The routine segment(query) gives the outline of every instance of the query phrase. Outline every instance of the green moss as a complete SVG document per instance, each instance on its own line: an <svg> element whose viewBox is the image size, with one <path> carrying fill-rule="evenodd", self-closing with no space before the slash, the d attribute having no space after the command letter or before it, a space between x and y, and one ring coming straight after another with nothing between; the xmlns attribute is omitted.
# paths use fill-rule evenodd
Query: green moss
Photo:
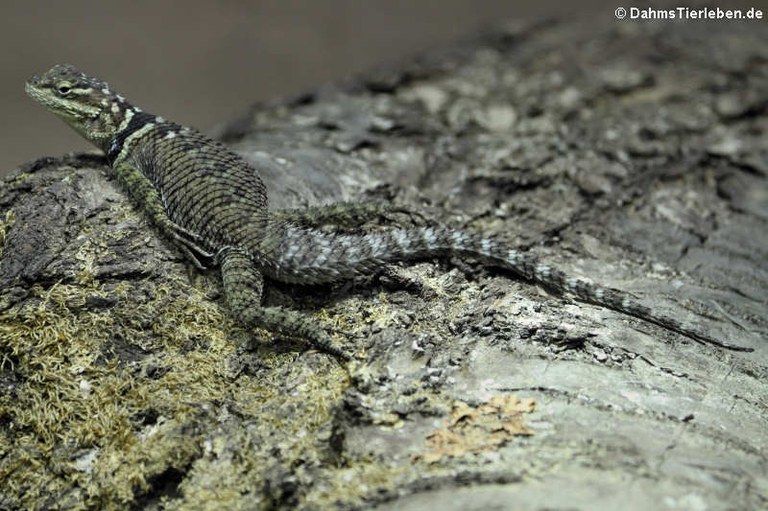
<svg viewBox="0 0 768 511"><path fill-rule="evenodd" d="M363 507L365 503L365 497L371 495L374 489L377 493L388 492L395 492L398 487L405 487L408 482L415 479L415 472L412 466L406 465L388 465L370 458L362 458L354 460L350 460L345 467L337 468L332 471L327 471L323 484L315 485L305 500L309 508L330 509L343 503L345 507Z"/></svg>
<svg viewBox="0 0 768 511"><path fill-rule="evenodd" d="M248 337L200 292L177 278L151 284L150 298L142 300L149 282L129 281L107 287L93 276L100 244L86 244L76 256L82 262L73 282L33 288L31 298L0 315L2 370L14 373L15 392L0 394L0 415L7 425L0 432L0 477L6 484L0 495L15 506L36 509L48 507L51 496L74 507L119 509L136 502L172 473L190 473L173 497L166 496L164 505L181 509L195 509L202 499L227 508L253 507L253 492L272 456L271 440L277 430L287 440L281 445L287 458L308 459L316 456L318 430L328 429L331 411L347 384L346 372L333 360L322 360L323 369L309 369L295 363L296 354L263 353L258 358L266 368L257 375L239 374L231 366L238 360L239 338ZM86 304L90 297L114 298L118 304L108 310L90 310ZM280 390L287 380L299 382L288 396Z"/></svg>
<svg viewBox="0 0 768 511"><path fill-rule="evenodd" d="M314 465L318 463L318 447L326 444L333 405L339 398L346 383L346 373L339 367L328 366L329 372L319 375L281 356L273 360L274 367L266 373L266 381L259 378L241 378L231 387L232 394L241 397L232 401L232 412L243 419L226 425L214 437L207 439L204 455L194 463L188 477L181 485L182 498L168 504L168 509L191 510L201 509L201 503L208 503L208 509L252 509L258 504L265 507L262 492L265 482L265 477L278 458L287 464ZM289 395L279 392L279 383L271 379L303 380Z"/></svg>
<svg viewBox="0 0 768 511"><path fill-rule="evenodd" d="M176 296L172 299L158 287L157 298L136 308L129 298L134 290L129 284L116 289L118 304L113 310L96 312L85 309L86 297L107 294L93 279L78 279L81 286L60 284L33 290L34 298L0 316L0 335L3 339L4 368L13 370L18 381L14 395L3 394L0 403L2 413L11 426L3 431L2 445L15 445L0 467L0 478L7 482L7 492L20 498L19 505L35 508L40 507L47 494L56 494L76 482L84 486L91 502L108 507L129 501L136 492L146 488L146 480L172 466L186 464L199 449L199 438L176 434L200 414L185 398L207 399L216 394L216 384L224 370L221 362L234 348L225 338L220 326L224 321L217 308L192 293L188 299ZM140 378L144 364L124 364L104 350L116 336L129 340L143 337L134 329L135 321L145 321L150 318L168 318L168 323L158 319L161 335L154 348L164 372L161 378ZM143 430L137 418L150 406L161 414L156 434L141 436ZM182 353L182 349L194 332L209 341L205 350ZM78 455L91 449L99 452L92 465L83 470L76 468ZM54 472L36 469L42 466L57 466Z"/></svg>

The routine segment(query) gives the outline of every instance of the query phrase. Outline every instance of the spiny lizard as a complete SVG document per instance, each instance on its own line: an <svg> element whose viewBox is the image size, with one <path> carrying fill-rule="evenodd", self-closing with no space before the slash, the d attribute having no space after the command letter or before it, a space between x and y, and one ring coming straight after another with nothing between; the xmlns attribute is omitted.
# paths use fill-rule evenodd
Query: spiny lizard
<svg viewBox="0 0 768 511"><path fill-rule="evenodd" d="M319 349L346 360L351 357L333 344L328 334L303 315L283 307L262 307L263 276L286 283L325 284L381 271L388 263L449 256L472 256L488 266L504 269L551 289L575 295L579 299L631 315L700 342L745 352L752 349L728 344L691 329L636 302L629 294L573 277L533 257L474 233L439 227L392 228L388 230L364 233L323 231L305 223L306 217L318 216L329 222L372 215L376 208L352 204L316 208L309 214L300 211L269 213L267 191L256 169L223 145L193 130L140 110L111 89L105 82L86 75L70 65L56 65L42 76L29 79L25 91L104 152L117 179L139 209L197 265L202 267L200 260L210 260L220 267L225 297L231 313L246 327L259 327L291 337L304 339Z"/></svg>

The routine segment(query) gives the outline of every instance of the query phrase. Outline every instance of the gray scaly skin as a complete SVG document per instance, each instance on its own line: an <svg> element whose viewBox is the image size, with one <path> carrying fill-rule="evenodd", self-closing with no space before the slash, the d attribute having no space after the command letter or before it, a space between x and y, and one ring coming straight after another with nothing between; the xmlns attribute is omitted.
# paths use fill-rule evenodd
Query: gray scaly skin
<svg viewBox="0 0 768 511"><path fill-rule="evenodd" d="M57 65L40 77L35 76L27 82L26 92L106 153L114 174L140 210L200 268L202 260L211 260L220 267L227 304L233 315L246 327L259 327L288 336L301 338L320 349L346 360L351 357L333 345L327 333L301 314L281 307L262 307L263 276L286 283L327 284L381 271L391 262L450 256L471 256L490 266L505 269L553 290L574 294L579 299L631 315L700 342L745 352L751 349L727 344L689 328L634 301L628 294L572 277L525 254L473 233L436 227L422 227L365 233L320 231L311 224L367 218L377 213L376 208L354 204L269 213L266 188L256 169L226 147L196 131L142 111L111 90L106 83L85 74L70 65Z"/></svg>

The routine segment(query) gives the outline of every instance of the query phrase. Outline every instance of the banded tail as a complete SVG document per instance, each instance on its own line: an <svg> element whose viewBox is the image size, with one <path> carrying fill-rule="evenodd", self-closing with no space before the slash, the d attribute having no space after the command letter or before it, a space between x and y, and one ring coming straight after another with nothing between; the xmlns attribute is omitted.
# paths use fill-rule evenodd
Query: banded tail
<svg viewBox="0 0 768 511"><path fill-rule="evenodd" d="M528 280L558 292L571 294L583 301L624 313L682 335L702 344L709 344L736 351L753 351L753 349L724 342L682 325L679 321L654 311L620 290L600 286L583 279L572 277L562 271L543 263L535 257L510 248L499 242L468 232L437 227L401 229L357 235L326 233L291 225L282 224L266 231L283 234L260 240L255 258L267 275L279 281L302 284L320 284L344 280L360 274L370 274L393 262L462 255L479 259L484 265L508 270Z"/></svg>

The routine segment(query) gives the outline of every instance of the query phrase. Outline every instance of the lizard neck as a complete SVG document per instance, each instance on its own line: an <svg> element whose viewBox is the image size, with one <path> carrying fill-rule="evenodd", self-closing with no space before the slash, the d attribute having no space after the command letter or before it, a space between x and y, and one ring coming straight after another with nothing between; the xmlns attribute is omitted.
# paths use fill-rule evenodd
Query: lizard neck
<svg viewBox="0 0 768 511"><path fill-rule="evenodd" d="M101 147L105 152L111 166L117 162L121 162L125 160L132 147L131 141L141 134L151 129L165 120L152 114L147 113L135 108L126 110L126 115L114 137L106 141L105 145Z"/></svg>

